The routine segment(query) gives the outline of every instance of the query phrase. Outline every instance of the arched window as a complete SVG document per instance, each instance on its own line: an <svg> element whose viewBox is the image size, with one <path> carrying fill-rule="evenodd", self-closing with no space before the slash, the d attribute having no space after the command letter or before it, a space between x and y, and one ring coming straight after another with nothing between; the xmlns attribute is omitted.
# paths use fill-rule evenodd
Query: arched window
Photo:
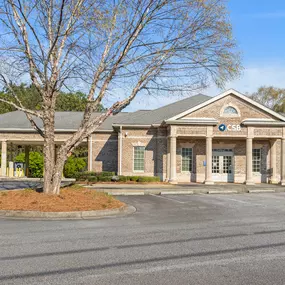
<svg viewBox="0 0 285 285"><path fill-rule="evenodd" d="M223 114L226 115L237 115L239 114L236 108L232 107L233 106L229 106L225 108Z"/></svg>

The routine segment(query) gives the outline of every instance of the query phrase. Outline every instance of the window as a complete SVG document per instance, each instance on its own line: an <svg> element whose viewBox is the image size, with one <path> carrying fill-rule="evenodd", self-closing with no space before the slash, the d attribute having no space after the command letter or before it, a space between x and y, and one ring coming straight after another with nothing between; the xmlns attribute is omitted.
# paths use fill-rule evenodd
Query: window
<svg viewBox="0 0 285 285"><path fill-rule="evenodd" d="M238 113L237 109L231 106L229 106L225 108L223 113L225 114L223 115L238 115Z"/></svg>
<svg viewBox="0 0 285 285"><path fill-rule="evenodd" d="M192 148L182 148L182 171L187 171L191 172L192 170Z"/></svg>
<svg viewBox="0 0 285 285"><path fill-rule="evenodd" d="M134 171L144 171L144 161L145 147L143 146L135 146L134 149Z"/></svg>
<svg viewBox="0 0 285 285"><path fill-rule="evenodd" d="M253 158L252 156L253 162L253 172L259 172L260 174L261 170L261 149L253 149Z"/></svg>

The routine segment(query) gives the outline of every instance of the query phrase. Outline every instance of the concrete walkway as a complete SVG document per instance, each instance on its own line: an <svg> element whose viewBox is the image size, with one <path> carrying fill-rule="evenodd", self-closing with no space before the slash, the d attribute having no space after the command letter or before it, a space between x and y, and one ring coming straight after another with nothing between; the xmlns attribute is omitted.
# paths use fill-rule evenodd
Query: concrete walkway
<svg viewBox="0 0 285 285"><path fill-rule="evenodd" d="M227 194L250 193L280 192L285 192L285 188L279 185L265 184L257 184L252 186L248 186L243 184L221 184L207 185L195 183L187 184L179 184L175 185L167 184L124 184L108 183L104 184L100 183L96 183L91 186L84 186L99 191L108 193L114 195L149 195L153 194L157 195L172 194Z"/></svg>

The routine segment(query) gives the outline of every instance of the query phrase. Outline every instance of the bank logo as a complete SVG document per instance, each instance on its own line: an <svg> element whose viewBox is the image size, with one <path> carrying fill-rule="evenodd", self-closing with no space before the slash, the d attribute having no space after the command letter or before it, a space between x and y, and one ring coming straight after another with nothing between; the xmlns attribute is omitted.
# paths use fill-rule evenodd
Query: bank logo
<svg viewBox="0 0 285 285"><path fill-rule="evenodd" d="M220 124L218 128L220 132L221 130L221 132L228 131L232 131L237 132L241 131L241 127L240 125L232 124L227 125L223 124Z"/></svg>
<svg viewBox="0 0 285 285"><path fill-rule="evenodd" d="M224 132L227 128L225 124L220 124L222 125L218 125L220 126L218 127L220 131Z"/></svg>

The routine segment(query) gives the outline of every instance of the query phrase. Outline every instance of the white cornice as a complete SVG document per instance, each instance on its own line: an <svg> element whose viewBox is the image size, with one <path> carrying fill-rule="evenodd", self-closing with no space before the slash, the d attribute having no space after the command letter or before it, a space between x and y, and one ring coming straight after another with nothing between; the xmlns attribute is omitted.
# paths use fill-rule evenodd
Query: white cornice
<svg viewBox="0 0 285 285"><path fill-rule="evenodd" d="M217 125L218 123L218 121L216 119L212 118L188 118L188 119L170 120L165 121L165 123L171 125L175 124L182 125Z"/></svg>
<svg viewBox="0 0 285 285"><path fill-rule="evenodd" d="M173 117L166 120L166 122L176 120L189 114L216 101L221 99L228 95L232 94L255 106L266 112L279 119L283 121L285 121L285 117L270 109L266 107L251 99L245 95L233 89L230 89L200 104L181 113Z"/></svg>

